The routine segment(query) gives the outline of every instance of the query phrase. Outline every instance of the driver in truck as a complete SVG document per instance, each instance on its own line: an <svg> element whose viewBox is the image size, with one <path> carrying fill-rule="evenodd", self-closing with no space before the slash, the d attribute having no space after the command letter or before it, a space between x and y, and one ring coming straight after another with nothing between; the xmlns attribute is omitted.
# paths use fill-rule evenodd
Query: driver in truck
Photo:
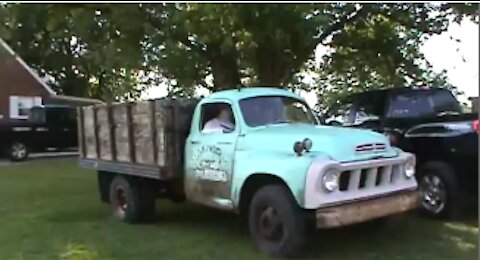
<svg viewBox="0 0 480 260"><path fill-rule="evenodd" d="M232 123L230 119L232 116L232 112L228 104L218 104L215 108L215 117L211 119L205 124L203 129L202 131L203 133L216 132L225 130L229 131L233 131L235 127L233 123Z"/></svg>

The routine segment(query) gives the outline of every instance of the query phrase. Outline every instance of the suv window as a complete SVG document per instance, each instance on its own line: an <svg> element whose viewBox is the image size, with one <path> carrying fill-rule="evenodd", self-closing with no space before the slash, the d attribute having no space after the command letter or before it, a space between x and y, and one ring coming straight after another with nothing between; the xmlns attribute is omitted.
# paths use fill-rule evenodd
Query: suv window
<svg viewBox="0 0 480 260"><path fill-rule="evenodd" d="M441 115L445 113L461 113L461 109L455 97L447 90L437 90L433 91L415 91L394 95L391 100L387 113L387 117L392 118L410 118Z"/></svg>
<svg viewBox="0 0 480 260"><path fill-rule="evenodd" d="M52 125L59 126L74 126L76 123L76 110L73 108L45 108L46 119L47 123Z"/></svg>
<svg viewBox="0 0 480 260"><path fill-rule="evenodd" d="M347 125L359 125L367 121L372 120L378 120L383 113L383 108L384 106L380 96L372 95L356 95L352 102L344 103L341 111L342 111L343 122Z"/></svg>

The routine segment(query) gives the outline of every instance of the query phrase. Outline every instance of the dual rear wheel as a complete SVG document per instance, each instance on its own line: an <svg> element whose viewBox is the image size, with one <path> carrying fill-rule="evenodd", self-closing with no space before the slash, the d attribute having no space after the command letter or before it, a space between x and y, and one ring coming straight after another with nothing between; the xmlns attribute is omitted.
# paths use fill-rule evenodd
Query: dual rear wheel
<svg viewBox="0 0 480 260"><path fill-rule="evenodd" d="M114 177L110 185L109 196L113 214L119 220L130 223L134 223L146 220L150 220L154 216L155 210L155 192L151 184L142 180L124 177L124 176L119 175Z"/></svg>

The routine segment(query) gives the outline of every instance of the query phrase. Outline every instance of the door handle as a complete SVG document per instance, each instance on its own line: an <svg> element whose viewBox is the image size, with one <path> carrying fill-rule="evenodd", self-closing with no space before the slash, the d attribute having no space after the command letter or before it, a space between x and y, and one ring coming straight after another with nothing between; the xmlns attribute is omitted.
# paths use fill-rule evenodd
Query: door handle
<svg viewBox="0 0 480 260"><path fill-rule="evenodd" d="M229 142L225 141L226 142L218 142L218 144L223 145L231 145L232 143L233 142Z"/></svg>
<svg viewBox="0 0 480 260"><path fill-rule="evenodd" d="M191 144L199 144L201 142L197 141L190 141Z"/></svg>

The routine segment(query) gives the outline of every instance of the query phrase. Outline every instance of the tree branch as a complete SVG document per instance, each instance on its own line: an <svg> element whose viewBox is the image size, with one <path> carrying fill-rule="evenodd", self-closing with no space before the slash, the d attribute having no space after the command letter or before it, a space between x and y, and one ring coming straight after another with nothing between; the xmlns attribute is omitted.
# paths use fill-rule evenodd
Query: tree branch
<svg viewBox="0 0 480 260"><path fill-rule="evenodd" d="M347 15L342 17L339 21L333 24L324 30L320 35L317 40L317 44L323 44L324 40L334 33L335 32L342 29L344 26L358 19L369 12L368 8L362 7L361 6L360 10L356 10L351 12Z"/></svg>
<svg viewBox="0 0 480 260"><path fill-rule="evenodd" d="M146 18L150 25L151 25L155 28L160 31L166 31L168 35L169 36L173 39L179 42L197 52L203 55L207 54L206 50L205 48L194 43L188 39L189 37L188 33L184 32L180 32L177 30L170 28L166 26L159 20L153 17L150 14L146 13Z"/></svg>

